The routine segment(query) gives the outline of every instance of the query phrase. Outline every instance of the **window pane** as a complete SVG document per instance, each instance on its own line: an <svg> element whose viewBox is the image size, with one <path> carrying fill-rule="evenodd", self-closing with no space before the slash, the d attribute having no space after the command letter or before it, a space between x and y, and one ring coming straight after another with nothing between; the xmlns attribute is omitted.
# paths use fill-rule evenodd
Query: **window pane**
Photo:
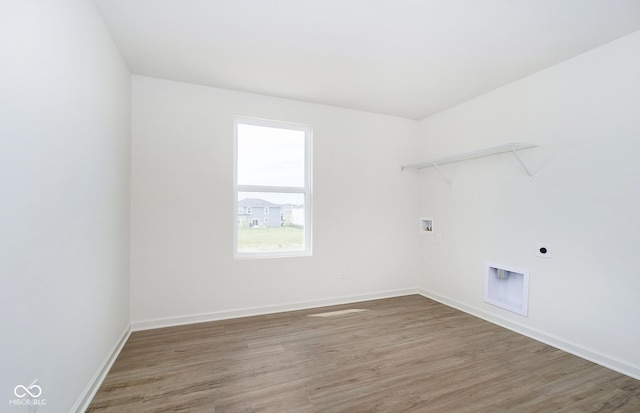
<svg viewBox="0 0 640 413"><path fill-rule="evenodd" d="M237 137L237 158L237 177L239 185L283 186L288 187L305 187L305 131L242 124L238 124Z"/></svg>
<svg viewBox="0 0 640 413"><path fill-rule="evenodd" d="M255 192L238 192L238 212L243 207L244 214L238 214L237 250L241 253L254 252L271 252L304 251L305 230L304 226L305 220L304 194L293 193ZM264 215L268 209L268 214Z"/></svg>

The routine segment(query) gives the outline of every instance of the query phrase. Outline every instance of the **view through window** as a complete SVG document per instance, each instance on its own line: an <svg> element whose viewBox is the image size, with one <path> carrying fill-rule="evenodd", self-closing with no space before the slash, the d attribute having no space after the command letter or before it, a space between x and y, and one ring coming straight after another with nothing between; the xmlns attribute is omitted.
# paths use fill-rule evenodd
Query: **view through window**
<svg viewBox="0 0 640 413"><path fill-rule="evenodd" d="M235 250L236 257L252 258L311 254L311 130L309 126L270 121L237 118L235 122L235 191L236 209Z"/></svg>

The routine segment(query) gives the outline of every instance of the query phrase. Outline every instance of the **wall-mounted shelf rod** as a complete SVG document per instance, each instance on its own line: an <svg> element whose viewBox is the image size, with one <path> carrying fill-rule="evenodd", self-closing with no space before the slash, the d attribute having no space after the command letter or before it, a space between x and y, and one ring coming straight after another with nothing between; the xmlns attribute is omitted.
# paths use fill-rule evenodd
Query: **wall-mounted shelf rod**
<svg viewBox="0 0 640 413"><path fill-rule="evenodd" d="M445 176L439 166L450 163L458 162L477 158L510 152L514 155L525 171L529 176L533 176L530 171L517 153L518 150L522 150L537 147L537 145L519 142L515 142L481 149L434 159L427 161L418 163L402 165L401 169L420 169L434 167L441 176L451 185L451 180Z"/></svg>

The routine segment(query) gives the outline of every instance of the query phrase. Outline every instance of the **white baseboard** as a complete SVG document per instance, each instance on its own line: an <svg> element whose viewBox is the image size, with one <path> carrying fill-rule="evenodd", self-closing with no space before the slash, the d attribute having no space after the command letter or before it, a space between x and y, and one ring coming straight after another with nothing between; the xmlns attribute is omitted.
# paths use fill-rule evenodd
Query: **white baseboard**
<svg viewBox="0 0 640 413"><path fill-rule="evenodd" d="M418 294L492 323L508 329L566 352L639 380L640 380L640 366L628 363L618 359L584 347L576 343L540 331L487 312L478 308L467 305L447 297L419 288Z"/></svg>
<svg viewBox="0 0 640 413"><path fill-rule="evenodd" d="M260 307L245 308L239 309L192 315L144 320L132 321L132 330L137 331L204 322L276 313L337 305L354 303L378 299L409 295L418 294L418 289L412 288L357 295L338 297L329 299L315 300Z"/></svg>
<svg viewBox="0 0 640 413"><path fill-rule="evenodd" d="M120 338L114 345L94 374L90 381L72 408L70 412L82 413L86 411L98 390L128 339L132 331L131 326L128 324L120 336Z"/></svg>

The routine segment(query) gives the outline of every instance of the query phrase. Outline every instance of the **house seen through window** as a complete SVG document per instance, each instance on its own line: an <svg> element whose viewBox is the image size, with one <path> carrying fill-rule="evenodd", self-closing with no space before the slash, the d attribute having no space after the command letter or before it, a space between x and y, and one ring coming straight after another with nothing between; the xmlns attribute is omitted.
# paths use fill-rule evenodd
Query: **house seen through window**
<svg viewBox="0 0 640 413"><path fill-rule="evenodd" d="M234 185L236 205L235 254L236 258L253 258L304 255L311 255L311 130L309 126L281 122L236 118L235 123L235 154Z"/></svg>

